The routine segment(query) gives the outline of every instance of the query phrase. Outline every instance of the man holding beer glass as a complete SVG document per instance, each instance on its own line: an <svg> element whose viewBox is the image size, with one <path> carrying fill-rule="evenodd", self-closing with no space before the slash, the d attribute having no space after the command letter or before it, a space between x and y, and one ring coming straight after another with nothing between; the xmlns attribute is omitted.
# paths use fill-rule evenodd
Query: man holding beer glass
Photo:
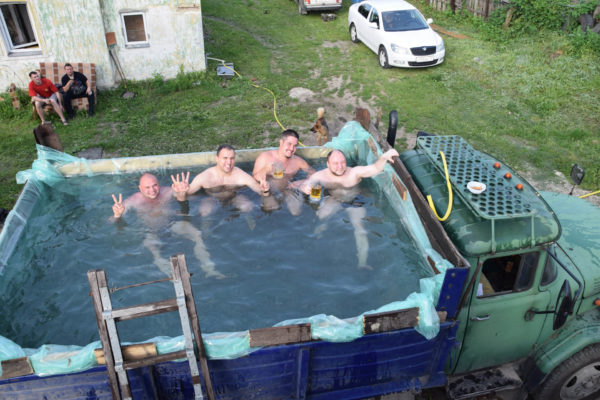
<svg viewBox="0 0 600 400"><path fill-rule="evenodd" d="M319 189L327 189L329 195L324 199L317 212L317 216L322 220L342 209L342 202L351 204L359 192L358 185L362 179L374 176L382 172L387 162L393 162L393 157L399 155L395 149L390 149L381 155L375 163L365 166L347 167L345 155L339 150L332 150L327 157L327 168L316 172L303 181L294 182L291 186L297 187L304 193L310 196L312 201L317 195ZM365 208L352 206L346 208L355 232L359 268L370 268L367 264L367 256L369 247L367 233L362 224L362 220L366 214Z"/></svg>
<svg viewBox="0 0 600 400"><path fill-rule="evenodd" d="M256 159L253 170L253 177L260 182L268 181L273 194L281 193L285 199L286 204L289 210L292 215L300 215L302 201L291 191L287 189L289 181L302 169L310 176L314 171L305 160L295 154L299 140L299 136L296 131L289 129L282 132L278 148L274 150L269 150L262 153ZM270 196L270 198L265 200L264 207L272 209L279 207L279 200L274 196Z"/></svg>

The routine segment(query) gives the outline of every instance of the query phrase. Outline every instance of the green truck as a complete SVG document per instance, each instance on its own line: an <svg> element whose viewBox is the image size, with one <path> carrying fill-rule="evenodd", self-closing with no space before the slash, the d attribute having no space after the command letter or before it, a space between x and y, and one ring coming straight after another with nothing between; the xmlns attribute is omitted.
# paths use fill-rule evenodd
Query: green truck
<svg viewBox="0 0 600 400"><path fill-rule="evenodd" d="M449 186L453 193L452 207L446 220L441 223L448 238L468 263L470 270L463 289L456 320L460 321L456 341L446 366L446 373L450 378L447 387L450 398L461 398L518 387L517 397L525 398L527 393L538 399L600 399L600 239L600 209L587 201L566 194L539 193L514 171L500 161L474 149L463 139L457 136L424 135L418 136L416 148L401 154L403 181L414 180L413 201L421 203L422 212L426 207L423 197L430 195L438 214L448 209ZM445 154L448 184L441 152Z"/></svg>

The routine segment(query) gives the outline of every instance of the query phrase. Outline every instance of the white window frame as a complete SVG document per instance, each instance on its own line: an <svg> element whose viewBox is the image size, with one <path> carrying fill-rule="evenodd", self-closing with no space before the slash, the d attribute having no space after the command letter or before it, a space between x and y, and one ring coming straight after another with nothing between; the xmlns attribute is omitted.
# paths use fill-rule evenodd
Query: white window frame
<svg viewBox="0 0 600 400"><path fill-rule="evenodd" d="M122 23L123 35L126 48L145 47L149 47L150 45L149 41L149 37L145 15L145 12L141 11L137 11L133 12L125 12L120 14ZM143 20L145 39L144 41L130 41L127 36L127 30L125 22L125 16L136 16L141 14Z"/></svg>
<svg viewBox="0 0 600 400"><path fill-rule="evenodd" d="M0 35L6 47L7 52L9 56L32 55L41 54L38 37L32 18L30 8L28 3L24 1L16 1L14 2L0 3L0 6L15 5L25 5L29 22L35 41L15 46L12 41L2 9L0 7ZM14 13L13 18L14 20Z"/></svg>

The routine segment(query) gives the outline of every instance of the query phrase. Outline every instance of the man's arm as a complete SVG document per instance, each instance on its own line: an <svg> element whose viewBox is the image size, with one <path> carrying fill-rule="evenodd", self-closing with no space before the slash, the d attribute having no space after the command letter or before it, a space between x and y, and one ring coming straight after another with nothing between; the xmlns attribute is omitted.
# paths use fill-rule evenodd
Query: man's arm
<svg viewBox="0 0 600 400"><path fill-rule="evenodd" d="M79 72L74 72L76 73L79 79L86 87L86 94L91 94L92 91L91 86L91 80L88 80L88 79L84 74Z"/></svg>
<svg viewBox="0 0 600 400"><path fill-rule="evenodd" d="M266 180L267 174L271 173L272 166L269 162L269 158L266 152L262 152L257 158L255 162L252 175L256 181L261 182L265 182Z"/></svg>
<svg viewBox="0 0 600 400"><path fill-rule="evenodd" d="M189 187L185 194L188 195L193 194L203 188L209 180L210 176L210 170L215 167L211 167L196 176L189 185ZM183 201L179 198L178 196L178 200ZM182 199L185 200L185 198Z"/></svg>
<svg viewBox="0 0 600 400"><path fill-rule="evenodd" d="M324 185L326 186L327 179L326 178L326 174L327 170L321 170L316 172L315 172L309 177L303 180L297 181L290 184L290 188L296 188L305 194L310 194L313 185L318 182L323 186Z"/></svg>
<svg viewBox="0 0 600 400"><path fill-rule="evenodd" d="M382 172L387 162L393 163L393 156L399 156L398 152L394 149L390 149L381 155L378 160L374 163L370 165L366 166L358 166L353 168L352 172L359 178L368 178L376 175Z"/></svg>
<svg viewBox="0 0 600 400"><path fill-rule="evenodd" d="M265 180L259 183L256 179L239 168L235 167L235 175L234 184L241 186L248 186L252 190L257 193L263 196L267 196L270 190L269 185Z"/></svg>
<svg viewBox="0 0 600 400"><path fill-rule="evenodd" d="M307 176L310 176L316 172L305 160L300 157L296 156L299 161L299 168L307 173Z"/></svg>

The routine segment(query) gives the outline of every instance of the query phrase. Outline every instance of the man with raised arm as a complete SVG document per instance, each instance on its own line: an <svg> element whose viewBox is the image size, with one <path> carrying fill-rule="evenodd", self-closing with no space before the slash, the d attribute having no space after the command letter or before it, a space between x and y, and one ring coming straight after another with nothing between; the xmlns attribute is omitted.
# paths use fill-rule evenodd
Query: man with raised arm
<svg viewBox="0 0 600 400"><path fill-rule="evenodd" d="M268 181L272 192L277 191L283 194L287 207L292 215L299 215L302 202L293 192L287 189L290 180L302 169L310 176L314 171L305 160L295 154L299 140L299 136L296 131L289 129L282 132L278 148L274 150L268 150L260 154L255 161L253 172L254 178L260 182ZM279 205L275 197L270 197L277 203L267 208L274 208Z"/></svg>
<svg viewBox="0 0 600 400"><path fill-rule="evenodd" d="M375 163L365 166L347 167L345 154L338 150L332 150L327 157L327 168L316 172L304 181L295 182L290 186L297 187L306 194L310 194L312 187L318 185L327 190L329 194L322 203L317 212L318 219L324 219L330 216L342 208L341 202L350 203L355 199L359 192L358 184L365 178L372 177L382 172L387 162L393 162L393 157L399 155L395 149L391 149L381 155ZM359 264L359 268L370 268L367 264L367 258L369 246L367 237L367 233L362 224L362 219L366 216L365 208L351 206L346 209L353 225Z"/></svg>
<svg viewBox="0 0 600 400"><path fill-rule="evenodd" d="M181 178L177 175L171 177L173 183L171 187L165 186L161 187L156 176L147 172L141 176L138 187L139 191L123 201L122 194L112 196L114 203L112 207L114 219L119 220L129 209L135 209L145 223L150 229L146 234L143 244L152 253L155 263L166 275L170 275L170 262L160 254L160 248L161 242L156 234L156 230L168 225L173 212L167 205L174 197L181 201L185 201L185 192L189 175L189 171L187 175L181 174ZM215 269L215 264L211 261L199 231L187 221L176 221L171 228L176 233L194 241L194 254L201 263L201 267L207 277L225 278L226 277Z"/></svg>
<svg viewBox="0 0 600 400"><path fill-rule="evenodd" d="M251 210L253 206L252 202L242 194L238 194L237 191L244 186L248 187L255 192L263 196L268 196L270 191L268 182L264 180L259 183L252 176L235 166L235 151L233 147L225 144L218 147L216 157L216 165L205 170L196 176L188 186L186 178L180 183L181 189L186 188L181 199L184 200L187 195L193 194L203 189L210 195L202 199L200 207L200 215L205 216L212 212L218 203L218 201L225 202L231 201L236 207L243 212L247 212Z"/></svg>

